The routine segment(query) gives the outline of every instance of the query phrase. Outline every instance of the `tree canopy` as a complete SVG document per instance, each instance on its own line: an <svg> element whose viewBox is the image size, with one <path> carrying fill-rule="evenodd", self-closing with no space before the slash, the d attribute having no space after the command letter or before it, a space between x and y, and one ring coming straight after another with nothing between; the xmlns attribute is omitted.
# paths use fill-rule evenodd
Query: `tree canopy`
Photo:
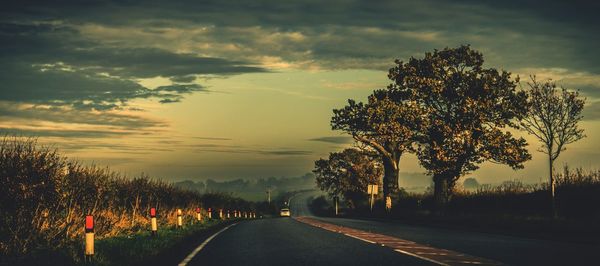
<svg viewBox="0 0 600 266"><path fill-rule="evenodd" d="M369 96L367 104L348 99L348 105L341 109L334 110L334 115L331 122L333 130L341 130L351 135L358 143L375 151L380 155L384 168L383 189L384 195L388 200L390 195L398 190L399 161L403 153L412 150L415 128L420 124L419 119L421 115L414 103L401 101L397 101L391 97L387 90L377 90Z"/></svg>
<svg viewBox="0 0 600 266"><path fill-rule="evenodd" d="M518 79L512 79L509 72L483 67L483 55L465 45L455 48L447 48L428 53L422 59L412 58L408 62L396 61L396 66L390 70L388 76L394 82L387 88L397 101L414 102L423 113L421 128L417 133L418 148L416 152L421 164L433 177L435 184L436 201L442 205L448 200L452 188L459 177L476 169L485 161L508 165L514 169L523 168L523 162L532 158L526 149L527 143L523 138L515 138L507 128L516 128L519 122L527 113L526 102L527 96L525 92L515 90Z"/></svg>
<svg viewBox="0 0 600 266"><path fill-rule="evenodd" d="M321 190L327 191L331 197L342 196L347 200L351 207L355 207L358 201L366 199L366 189L368 184L381 184L380 178L382 174L382 170L380 165L375 158L378 157L376 153L350 148L339 152L331 153L328 159L320 159L315 162L315 172L317 184Z"/></svg>

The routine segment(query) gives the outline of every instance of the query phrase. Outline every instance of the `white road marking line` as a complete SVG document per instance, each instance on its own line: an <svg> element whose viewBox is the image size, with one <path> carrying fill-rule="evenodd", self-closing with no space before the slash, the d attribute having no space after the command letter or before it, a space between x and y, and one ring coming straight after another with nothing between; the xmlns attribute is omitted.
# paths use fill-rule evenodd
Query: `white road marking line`
<svg viewBox="0 0 600 266"><path fill-rule="evenodd" d="M394 249L395 251L400 253L418 258L424 260L440 265L446 266L450 266L451 265L442 262L431 259L426 257L420 256L416 254L399 249Z"/></svg>
<svg viewBox="0 0 600 266"><path fill-rule="evenodd" d="M234 223L222 229L214 234L208 238L193 251L180 263L179 262L178 266L185 266L193 259L195 255L201 251L209 242L219 234L231 227L237 224L238 223Z"/></svg>
<svg viewBox="0 0 600 266"><path fill-rule="evenodd" d="M446 256L450 254L446 253L442 253L428 252L427 252L416 252L417 254L422 255L437 255Z"/></svg>
<svg viewBox="0 0 600 266"><path fill-rule="evenodd" d="M343 234L345 235L359 240L373 244L377 243L363 238L361 238L353 235L347 234Z"/></svg>

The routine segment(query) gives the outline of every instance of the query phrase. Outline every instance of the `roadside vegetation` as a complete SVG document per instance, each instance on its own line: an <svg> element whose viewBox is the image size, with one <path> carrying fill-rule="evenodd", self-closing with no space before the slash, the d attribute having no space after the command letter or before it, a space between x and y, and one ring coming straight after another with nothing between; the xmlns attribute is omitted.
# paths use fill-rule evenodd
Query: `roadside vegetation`
<svg viewBox="0 0 600 266"><path fill-rule="evenodd" d="M421 225L425 224L507 234L594 243L600 242L595 236L600 234L600 205L596 204L600 199L600 171L586 171L582 169L571 169L565 166L560 172L553 174L556 185L556 217L554 217L549 183L533 184L525 184L520 181L505 181L498 185L482 185L470 190L459 185L455 186L452 197L442 213L437 209L432 187L422 193L407 193L401 189L390 213L385 211L383 197L377 197L374 210L371 212L366 198L358 204L345 201L340 211L340 216L389 219ZM324 196L311 199L310 207L313 213L322 216L334 216L333 201Z"/></svg>
<svg viewBox="0 0 600 266"><path fill-rule="evenodd" d="M85 215L94 215L95 235L98 242L97 252L101 254L103 245L109 246L118 239L143 236L148 233L150 226L149 210L153 207L157 209L160 242L170 240L162 238L162 230L174 226L176 219L176 208L184 210L184 224L190 224L195 216L195 208L202 208L204 213L208 208L229 210L256 211L260 214L259 205L225 194L204 194L175 187L168 182L152 179L145 175L131 179L105 168L94 166L86 166L62 156L54 149L38 145L35 139L26 139L15 137L4 137L0 142L0 223L0 264L14 264L33 257L42 262L62 261L58 264L80 263L83 259L83 227ZM164 237L172 235L165 230Z"/></svg>
<svg viewBox="0 0 600 266"><path fill-rule="evenodd" d="M509 225L522 224L522 220L541 220L552 226L569 221L583 221L592 224L600 219L600 207L595 203L600 202L600 181L598 172L579 169L572 171L567 168L560 175L554 172L554 162L568 145L584 138L585 134L578 124L581 120L585 101L576 90L568 90L549 80L540 82L533 76L523 85L518 77L514 77L507 71L484 67L484 55L465 44L456 48L446 48L427 53L421 58L412 57L406 61L397 60L388 73L390 83L387 88L374 90L365 103L350 99L345 107L332 110L331 127L351 136L355 141L355 147L339 152L332 152L328 158L315 161L314 171L318 186L332 198L344 199L346 214L419 219L440 219L448 221L461 216L459 223L471 225L489 217L491 223L522 219ZM489 162L510 167L515 170L523 168L525 162L531 159L529 145L524 138L515 133L520 132L533 135L541 144L539 150L548 156L549 168L548 183L528 185L517 182L506 182L498 186L485 186L472 190L464 190L458 182L480 167L482 163ZM402 154L413 153L429 177L432 185L427 193L407 193L399 186ZM372 215L368 204L367 183L382 188ZM329 208L323 198L313 200L313 211L322 213ZM474 220L465 221L469 216Z"/></svg>

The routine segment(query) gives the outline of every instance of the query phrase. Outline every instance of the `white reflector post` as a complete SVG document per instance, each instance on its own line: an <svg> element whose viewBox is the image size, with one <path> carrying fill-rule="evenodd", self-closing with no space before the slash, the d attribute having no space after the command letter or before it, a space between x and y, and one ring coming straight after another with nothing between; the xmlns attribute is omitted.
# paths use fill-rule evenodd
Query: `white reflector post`
<svg viewBox="0 0 600 266"><path fill-rule="evenodd" d="M196 208L196 214L197 218L196 216L198 222L200 222L202 220L201 209L202 208Z"/></svg>
<svg viewBox="0 0 600 266"><path fill-rule="evenodd" d="M181 209L177 209L177 227L181 228L183 224L182 217L182 211Z"/></svg>
<svg viewBox="0 0 600 266"><path fill-rule="evenodd" d="M85 255L88 256L93 256L94 254L94 223L93 216L88 214L85 218Z"/></svg>
<svg viewBox="0 0 600 266"><path fill-rule="evenodd" d="M208 219L212 219L212 208L208 208L207 212L208 218Z"/></svg>
<svg viewBox="0 0 600 266"><path fill-rule="evenodd" d="M151 225L151 233L154 237L157 233L157 226L156 211L156 207L155 209L154 207L150 209Z"/></svg>

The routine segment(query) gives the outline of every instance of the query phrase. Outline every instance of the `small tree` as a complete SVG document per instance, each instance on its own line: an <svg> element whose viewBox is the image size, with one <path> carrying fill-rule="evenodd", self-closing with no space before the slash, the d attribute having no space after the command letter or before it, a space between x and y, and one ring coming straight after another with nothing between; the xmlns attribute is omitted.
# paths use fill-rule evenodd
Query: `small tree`
<svg viewBox="0 0 600 266"><path fill-rule="evenodd" d="M320 159L315 162L315 168L313 171L316 176L316 182L320 189L327 192L332 197L343 196L348 202L352 208L356 207L359 201L366 199L366 189L368 184L379 184L382 172L377 162L377 154L356 149L346 149L341 152L330 154L328 159Z"/></svg>
<svg viewBox="0 0 600 266"><path fill-rule="evenodd" d="M463 187L468 190L471 190L479 188L480 185L476 178L470 177L468 178L466 178L463 182Z"/></svg>
<svg viewBox="0 0 600 266"><path fill-rule="evenodd" d="M553 173L553 164L562 151L566 150L566 145L579 140L585 137L582 129L578 128L578 122L584 117L581 115L585 102L585 98L580 98L578 91L569 91L562 87L558 88L554 82L548 81L540 83L533 77L531 77L531 82L528 82L528 116L523 119L521 123L522 127L530 134L535 136L542 143L542 147L538 150L548 155L550 188L553 216L557 215L555 203L555 181Z"/></svg>
<svg viewBox="0 0 600 266"><path fill-rule="evenodd" d="M384 167L383 188L383 193L386 200L386 208L391 208L391 195L398 191L399 162L403 152L411 150L411 146L414 141L413 134L417 126L423 124L418 121L420 113L414 104L395 98L397 95L390 95L387 90L376 90L368 99L368 103L357 102L348 99L348 105L341 109L333 110L334 114L331 121L332 129L344 131L349 134L359 143L375 151L379 154Z"/></svg>

